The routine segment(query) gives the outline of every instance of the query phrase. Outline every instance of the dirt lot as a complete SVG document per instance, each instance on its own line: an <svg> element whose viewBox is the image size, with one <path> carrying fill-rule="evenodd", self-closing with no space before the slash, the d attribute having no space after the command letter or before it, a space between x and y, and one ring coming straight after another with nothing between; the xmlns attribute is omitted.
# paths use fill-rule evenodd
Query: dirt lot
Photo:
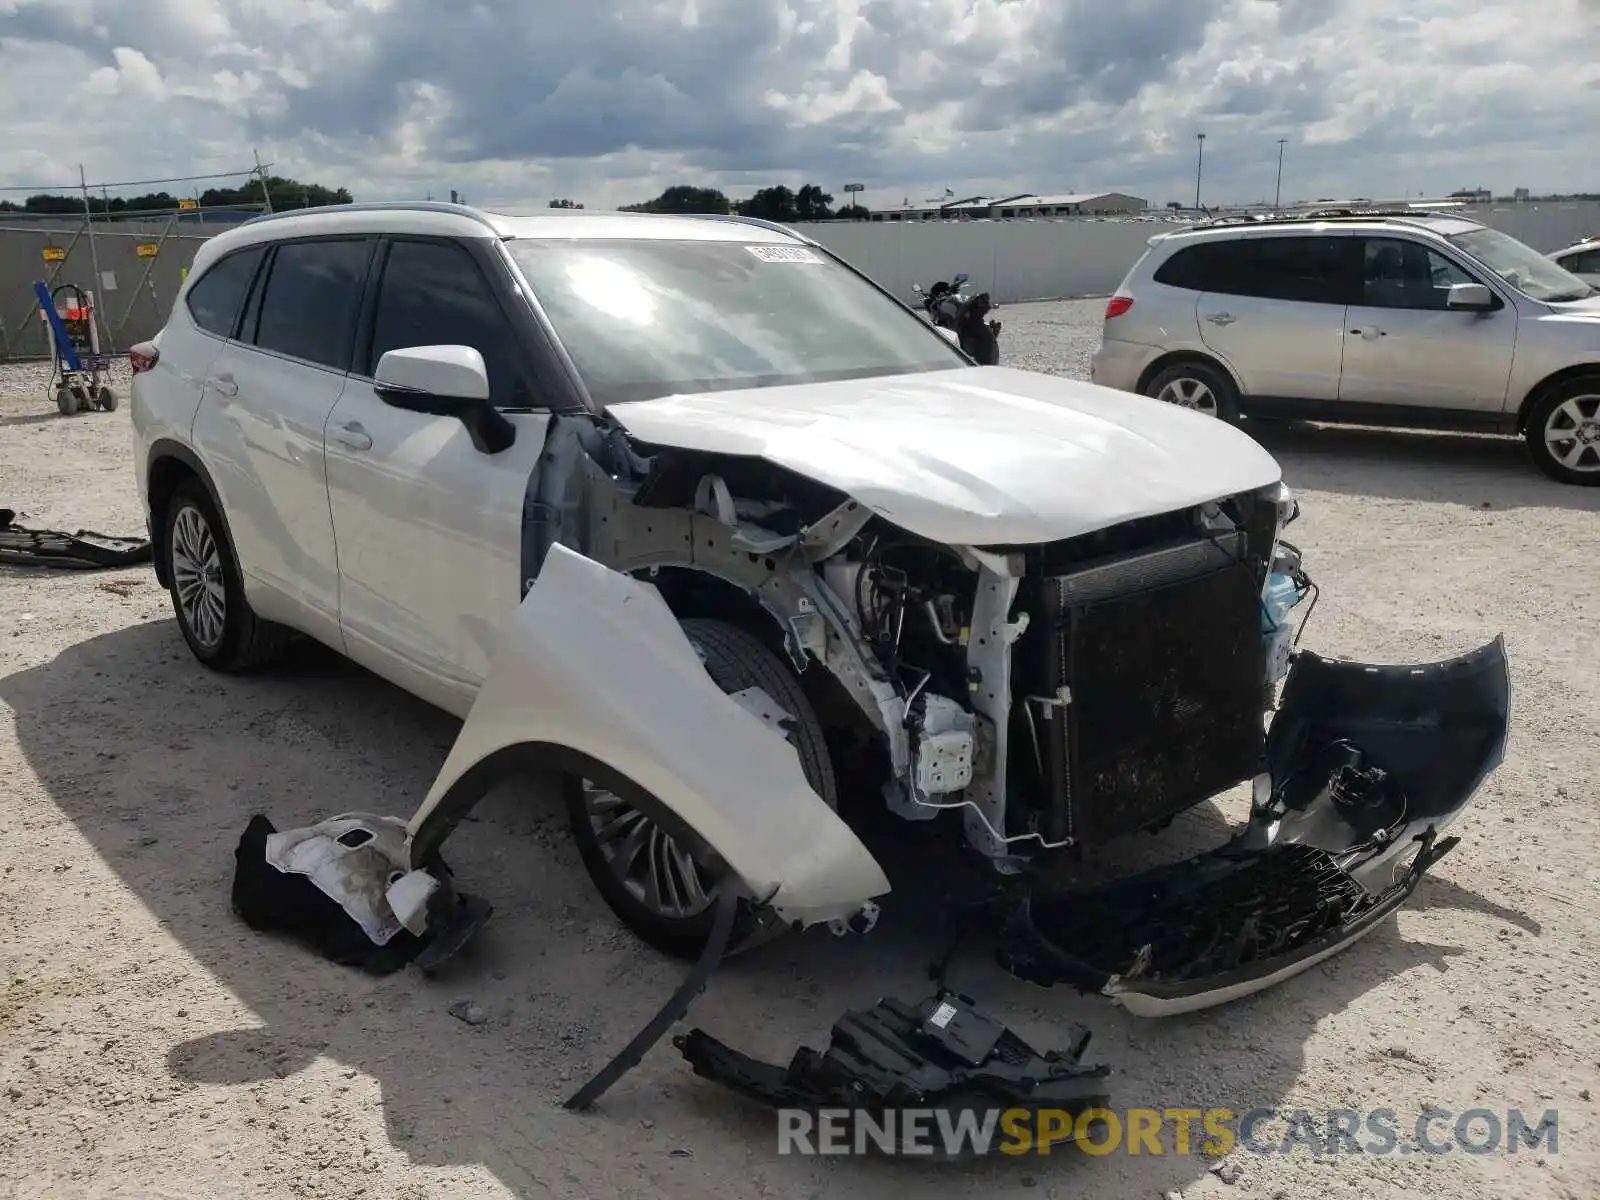
<svg viewBox="0 0 1600 1200"><path fill-rule="evenodd" d="M1054 1044L1067 1017L1090 1023L1118 1106L1394 1110L1403 1143L1424 1108L1558 1111L1559 1146L1485 1153L1233 1154L1216 1170L1199 1156L1071 1155L959 1164L779 1157L771 1117L696 1078L664 1043L588 1117L564 1113L557 1101L625 1041L674 987L680 971L624 934L588 887L552 802L538 794L495 796L449 846L458 876L498 906L484 937L446 979L370 979L244 929L227 910L235 840L255 810L286 826L353 808L409 814L453 739L453 721L327 654L307 649L288 669L256 679L218 678L191 661L148 569L85 575L0 568L0 1127L0 1193L22 1197L866 1196L1067 1197L1586 1198L1600 1194L1594 1088L1600 1088L1596 779L1600 777L1600 493L1547 483L1514 441L1299 427L1262 431L1305 507L1294 533L1324 591L1305 644L1368 661L1435 660L1505 634L1514 666L1514 734L1508 759L1457 828L1463 839L1399 916L1341 957L1257 998L1197 1017L1142 1022L1093 999L1017 983L976 952L958 960L954 978L1043 1048ZM783 1061L801 1041L820 1046L835 1015L889 993L916 998L942 939L928 871L902 870L876 933L840 941L819 932L756 951L720 972L690 1018L743 1049ZM127 411L57 418L35 373L0 367L0 501L40 527L138 533ZM1008 309L1006 354L1020 364L1077 374L1093 341L1094 304ZM1216 836L1230 800L1126 850L1132 860ZM448 1014L457 1000L473 1000L488 1018L474 1027ZM1271 1122L1257 1142L1278 1143L1283 1123Z"/></svg>

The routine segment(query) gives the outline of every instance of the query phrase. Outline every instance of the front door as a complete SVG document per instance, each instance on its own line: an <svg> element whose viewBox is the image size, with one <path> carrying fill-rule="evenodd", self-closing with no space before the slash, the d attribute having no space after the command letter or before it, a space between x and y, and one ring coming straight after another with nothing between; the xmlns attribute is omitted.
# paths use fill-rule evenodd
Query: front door
<svg viewBox="0 0 1600 1200"><path fill-rule="evenodd" d="M1448 310L1445 303L1453 283L1487 283L1433 247L1402 237L1363 238L1363 281L1360 301L1347 308L1340 401L1355 403L1498 414L1504 411L1517 334L1517 311L1496 296L1499 307L1487 313Z"/></svg>
<svg viewBox="0 0 1600 1200"><path fill-rule="evenodd" d="M498 637L520 603L523 501L543 448L549 413L534 411L521 351L502 302L465 246L447 239L397 239L388 244L372 317L370 341L327 422L326 450L330 508L339 550L340 620L349 657L442 708L464 716L487 670ZM494 456L479 452L459 420L395 409L378 398L371 381L378 361L387 350L442 344L474 346L482 355L489 374L492 402L505 411L518 432L513 446Z"/></svg>

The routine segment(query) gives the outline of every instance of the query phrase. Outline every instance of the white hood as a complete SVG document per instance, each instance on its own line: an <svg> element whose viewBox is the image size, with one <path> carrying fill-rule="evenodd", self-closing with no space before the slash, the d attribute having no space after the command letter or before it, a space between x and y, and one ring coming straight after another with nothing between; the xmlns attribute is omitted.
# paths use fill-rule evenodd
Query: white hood
<svg viewBox="0 0 1600 1200"><path fill-rule="evenodd" d="M1220 420L1148 398L1053 376L1001 367L983 367L840 382L713 392L613 405L609 411L634 437L656 445L764 459L843 492L903 529L948 545L1030 544L1062 539L1272 484L1282 478L1278 463L1246 434Z"/></svg>

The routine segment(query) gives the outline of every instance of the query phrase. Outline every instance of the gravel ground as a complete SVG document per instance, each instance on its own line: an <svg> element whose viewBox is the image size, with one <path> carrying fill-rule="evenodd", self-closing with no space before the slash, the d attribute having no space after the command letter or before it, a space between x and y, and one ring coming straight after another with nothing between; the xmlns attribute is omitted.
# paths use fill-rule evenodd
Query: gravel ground
<svg viewBox="0 0 1600 1200"><path fill-rule="evenodd" d="M1197 1017L1141 1022L1092 999L1017 983L975 953L958 960L955 979L1040 1047L1057 1044L1067 1018L1090 1024L1118 1106L1394 1109L1404 1141L1423 1108L1559 1111L1559 1145L1509 1153L1234 1154L1218 1166L1194 1155L1072 1155L951 1165L779 1157L768 1115L694 1077L664 1043L589 1116L567 1115L555 1102L628 1038L675 986L679 970L623 934L587 885L552 804L536 793L494 797L449 845L459 877L498 906L480 942L446 977L369 979L243 929L227 910L235 840L254 810L288 826L353 807L407 814L424 794L454 734L453 721L326 653L308 650L282 671L250 680L210 676L190 659L148 570L77 575L0 569L0 986L0 1194L24 1197L890 1197L1070 1197L1575 1198L1600 1195L1593 1088L1599 1086L1595 781L1600 772L1596 493L1547 483L1512 440L1308 427L1259 430L1303 498L1295 535L1324 591L1306 639L1318 651L1379 661L1436 660L1505 633L1516 677L1510 756L1457 828L1463 839L1401 913L1347 953L1261 996ZM774 944L723 969L691 1016L747 1051L784 1062L799 1042L821 1045L835 1015L885 994L920 996L940 935L937 906L918 893L930 873L895 863L896 892L870 938L834 940L821 933ZM39 368L0 368L0 500L38 527L138 532L126 412L56 417ZM1003 352L1009 363L1080 376L1097 337L1099 302L1006 307ZM1118 853L1147 859L1217 835L1234 796ZM448 1013L466 999L486 1018L471 1026Z"/></svg>

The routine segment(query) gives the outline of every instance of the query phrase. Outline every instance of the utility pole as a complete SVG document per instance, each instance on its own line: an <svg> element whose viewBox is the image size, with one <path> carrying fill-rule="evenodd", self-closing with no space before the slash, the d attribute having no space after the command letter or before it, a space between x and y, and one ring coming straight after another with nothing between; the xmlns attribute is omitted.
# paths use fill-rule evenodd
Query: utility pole
<svg viewBox="0 0 1600 1200"><path fill-rule="evenodd" d="M1196 134L1198 147L1195 208L1198 212L1201 207L1201 183L1203 171L1203 150L1206 134L1201 132Z"/></svg>
<svg viewBox="0 0 1600 1200"><path fill-rule="evenodd" d="M1279 150L1276 193L1274 209L1281 208L1281 190L1284 150L1287 138L1278 139Z"/></svg>

